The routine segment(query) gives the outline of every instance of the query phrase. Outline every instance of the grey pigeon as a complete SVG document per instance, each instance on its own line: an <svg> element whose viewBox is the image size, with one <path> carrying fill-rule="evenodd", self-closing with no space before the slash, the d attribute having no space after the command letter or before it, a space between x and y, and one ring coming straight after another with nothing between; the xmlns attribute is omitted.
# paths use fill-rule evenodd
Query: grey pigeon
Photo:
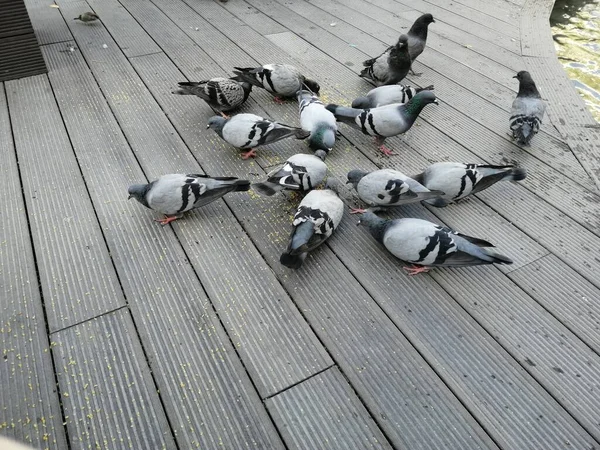
<svg viewBox="0 0 600 450"><path fill-rule="evenodd" d="M334 114L337 120L347 124L361 131L365 134L376 137L376 142L382 152L387 155L394 154L383 145L386 138L402 134L410 129L424 106L430 103L438 104L435 94L431 91L421 91L404 105L396 104L392 104L370 109L356 109L330 104L325 107Z"/></svg>
<svg viewBox="0 0 600 450"><path fill-rule="evenodd" d="M201 98L212 108L215 113L220 114L224 117L228 117L224 113L238 108L246 101L252 89L252 85L247 82L240 82L226 78L218 77L206 81L194 82L178 82L179 88L171 93L181 95L195 95Z"/></svg>
<svg viewBox="0 0 600 450"><path fill-rule="evenodd" d="M306 87L315 94L319 94L320 88L319 84L315 81L307 78L294 66L286 64L267 64L256 68L246 68L234 67L236 76L239 81L247 81L255 86L263 88L275 96L275 101L281 103L280 97L294 97L298 91Z"/></svg>
<svg viewBox="0 0 600 450"><path fill-rule="evenodd" d="M521 145L529 145L532 138L539 131L546 108L546 104L542 99L533 80L528 71L520 71L512 78L517 78L519 82L519 91L512 105L510 121L510 127L514 139Z"/></svg>
<svg viewBox="0 0 600 450"><path fill-rule="evenodd" d="M420 54L424 51L426 45L429 23L435 23L433 16L428 13L417 18L407 34L408 38L408 49L411 60L413 63Z"/></svg>
<svg viewBox="0 0 600 450"><path fill-rule="evenodd" d="M461 234L449 228L424 220L413 218L407 218L391 220L385 220L379 217L372 212L368 211L361 215L359 223L366 226L375 239L379 242L392 254L402 260L413 264L413 266L404 268L411 275L429 271L429 266L447 267L452 266L467 266L487 264L512 264L512 259L488 249L494 246L487 241Z"/></svg>
<svg viewBox="0 0 600 450"><path fill-rule="evenodd" d="M352 103L351 107L358 109L367 109L396 103L399 104L405 104L418 93L425 90L433 90L434 86L433 85L423 88L417 88L406 85L398 84L377 87L368 92L366 96L356 98Z"/></svg>
<svg viewBox="0 0 600 450"><path fill-rule="evenodd" d="M389 48L378 57L367 60L362 63L366 67L361 72L359 76L370 79L378 86L396 84L406 77L411 66L411 59L408 50L408 37L405 35L401 35L397 43Z"/></svg>
<svg viewBox="0 0 600 450"><path fill-rule="evenodd" d="M286 267L297 269L301 267L308 253L316 248L328 239L333 233L341 221L344 210L344 204L335 191L330 189L310 191L302 200L292 222L293 228L287 248L280 258L280 262Z"/></svg>
<svg viewBox="0 0 600 450"><path fill-rule="evenodd" d="M328 153L334 145L337 131L337 124L335 116L327 109L317 96L306 90L299 90L298 95L301 129L311 132L308 139L309 147L314 150L320 150Z"/></svg>
<svg viewBox="0 0 600 450"><path fill-rule="evenodd" d="M93 12L86 12L73 19L74 20L78 20L84 23L89 23L94 22L101 18L95 13Z"/></svg>
<svg viewBox="0 0 600 450"><path fill-rule="evenodd" d="M251 183L247 180L241 180L234 177L211 177L199 174L167 174L150 183L131 185L128 190L129 198L134 198L143 205L166 216L163 220L155 220L164 225L181 217L184 212L206 205L222 197L229 192L240 191L248 191Z"/></svg>
<svg viewBox="0 0 600 450"><path fill-rule="evenodd" d="M352 184L357 192L359 198L371 207L370 210L374 211L417 202L438 197L445 193L442 191L431 191L413 179L396 170L388 169L382 169L370 172L356 169L349 172L347 176L348 182ZM365 209L358 209L354 208L351 213L364 213Z"/></svg>
<svg viewBox="0 0 600 450"><path fill-rule="evenodd" d="M442 191L446 193L435 199L425 201L430 204L437 207L444 207L451 203L475 193L482 191L499 181L519 181L526 178L526 169L511 165L501 166L478 164L468 164L453 162L439 162L429 166L420 174L412 177L417 181L429 189Z"/></svg>
<svg viewBox="0 0 600 450"><path fill-rule="evenodd" d="M207 128L211 128L223 139L230 144L241 149L249 149L249 151L243 154L242 158L247 159L252 156L256 155L254 147L271 143L293 136L299 139L306 139L311 133L298 128L283 124L252 114L243 113L245 114L238 114L228 119L218 116L210 117Z"/></svg>
<svg viewBox="0 0 600 450"><path fill-rule="evenodd" d="M321 158L314 155L300 154L296 154L287 159L284 163L268 173L266 181L253 184L252 188L261 195L271 196L282 190L288 190L309 191L318 185L324 180L327 173L327 166L323 161L326 152L320 151Z"/></svg>

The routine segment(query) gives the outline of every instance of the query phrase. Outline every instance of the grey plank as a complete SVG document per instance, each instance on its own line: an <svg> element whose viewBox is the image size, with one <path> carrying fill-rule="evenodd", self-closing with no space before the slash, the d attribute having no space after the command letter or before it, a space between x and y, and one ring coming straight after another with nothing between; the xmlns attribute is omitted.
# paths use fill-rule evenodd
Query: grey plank
<svg viewBox="0 0 600 450"><path fill-rule="evenodd" d="M306 268L299 272L292 272L279 265L279 254L288 237L291 208L283 196L267 199L253 195L248 198L230 197L227 201L262 254L302 311L359 393L388 437L398 446L410 448L494 448L493 444L427 365L410 344L382 313L378 306L368 300L368 295L331 252L325 249L309 257ZM156 76L156 67L162 67L164 72L167 64L163 55L152 55L133 59L134 65L187 142L200 142L205 137L199 128L190 125L189 119L195 106L174 101L172 96L160 95L166 84L175 75ZM420 426L457 430L448 444L446 436L420 430ZM220 165L228 158L225 154L217 160L202 152L201 157L206 165ZM401 359L384 357L391 354L403 355ZM264 172L256 164L250 170ZM387 418L380 421L381 413ZM422 420L412 421L415 416Z"/></svg>
<svg viewBox="0 0 600 450"><path fill-rule="evenodd" d="M246 23L263 35L268 34L286 31L287 29L268 16L262 13L256 9L242 2L227 2L220 5L234 15L241 18L242 22Z"/></svg>
<svg viewBox="0 0 600 450"><path fill-rule="evenodd" d="M588 345L598 353L600 353L600 306L596 300L600 298L600 290L570 268L556 256L550 255L536 261L509 274L509 277Z"/></svg>
<svg viewBox="0 0 600 450"><path fill-rule="evenodd" d="M289 449L341 449L392 448L339 370L333 367L265 401Z"/></svg>
<svg viewBox="0 0 600 450"><path fill-rule="evenodd" d="M175 449L174 440L129 312L125 308L85 322L53 334L52 339L56 345L53 350L71 448L82 449L93 447Z"/></svg>
<svg viewBox="0 0 600 450"><path fill-rule="evenodd" d="M37 38L40 45L44 45L52 43L67 41L72 37L58 8L51 7L52 2L45 0L26 0L25 3Z"/></svg>
<svg viewBox="0 0 600 450"><path fill-rule="evenodd" d="M0 133L3 137L0 141L0 202L3 206L3 219L0 234L0 313L2 320L0 331L2 338L2 360L0 367L0 434L14 438L38 448L56 447L63 448L67 445L59 399L56 389L56 381L50 353L42 302L37 280L33 250L28 230L27 217L20 182L17 162L4 88L4 83L0 83Z"/></svg>
<svg viewBox="0 0 600 450"><path fill-rule="evenodd" d="M551 57L556 58L555 48L551 30L549 24L549 19L553 8L554 2L547 0L529 0L523 3L523 7L520 12L520 27L522 54L523 56L546 57Z"/></svg>
<svg viewBox="0 0 600 450"><path fill-rule="evenodd" d="M223 203L189 217L198 217L198 222L191 219L175 228L208 295L215 306L254 381L261 395L268 396L329 366L331 361L295 306L264 263L260 254L254 247ZM89 63L142 167L151 179L165 173L197 173L199 166L197 160L214 176L247 175L247 163L236 155L231 165L216 167L207 166L203 158L195 159L174 129L158 104L146 89L127 60L120 52L87 44L85 40L93 32L86 30L85 37L73 28L79 46ZM194 124L203 123L214 113L206 106L202 106L193 118ZM95 42L110 42L110 37L104 28L95 27L93 37ZM206 148L214 148L218 139L223 144L213 131L203 126L206 137ZM166 85L163 91L175 102L180 102L183 98L171 95ZM199 236L204 236L203 243L199 248ZM130 99L124 103L117 95ZM74 3L73 10L81 7ZM231 270L234 261L237 269ZM116 79L112 73L120 73ZM197 99L189 99L197 105Z"/></svg>
<svg viewBox="0 0 600 450"><path fill-rule="evenodd" d="M517 5L502 1L490 1L483 4L477 0L462 0L454 2L483 13L489 16L508 23L517 26L518 16L520 9ZM425 0L429 3L433 2L430 0ZM404 2L410 4L410 0Z"/></svg>
<svg viewBox="0 0 600 450"><path fill-rule="evenodd" d="M105 2L96 0L87 2L101 18L103 24L110 23L112 28L119 31L116 33L111 33L111 35L126 56L130 57L160 52L161 48L143 31L137 22L132 16L128 14L124 7L116 1L107 1ZM66 7L65 11L70 11Z"/></svg>
<svg viewBox="0 0 600 450"><path fill-rule="evenodd" d="M80 55L62 53L60 45L45 47L44 52L49 64L51 81L76 153L81 164L118 272L166 410L180 448L227 446L231 448L259 447L264 448L281 448L282 444L260 398L247 374L172 229L152 226L152 213L127 202L126 191L129 184L144 179L144 175L102 93Z"/></svg>
<svg viewBox="0 0 600 450"><path fill-rule="evenodd" d="M29 217L49 328L51 332L86 320L124 305L125 301L88 193L52 92L47 77L44 75L7 82L6 87L17 152L22 175L24 193L27 204Z"/></svg>

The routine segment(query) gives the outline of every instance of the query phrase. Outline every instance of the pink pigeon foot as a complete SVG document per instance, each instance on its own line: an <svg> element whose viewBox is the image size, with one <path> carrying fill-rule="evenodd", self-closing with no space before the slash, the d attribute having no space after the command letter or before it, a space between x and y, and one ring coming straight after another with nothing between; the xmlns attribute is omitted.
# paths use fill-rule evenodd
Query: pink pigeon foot
<svg viewBox="0 0 600 450"><path fill-rule="evenodd" d="M393 151L392 151L385 146L383 144L379 146L379 150L387 156L389 156L394 155Z"/></svg>
<svg viewBox="0 0 600 450"><path fill-rule="evenodd" d="M273 99L275 103L280 104L280 105L285 104L285 101L279 97L277 96L276 95Z"/></svg>
<svg viewBox="0 0 600 450"><path fill-rule="evenodd" d="M421 273L426 273L430 271L430 268L425 266L420 266L415 265L408 267L404 267L403 269L407 271L409 276L413 276L418 274Z"/></svg>
<svg viewBox="0 0 600 450"><path fill-rule="evenodd" d="M232 117L222 112L220 112L220 114L223 118L227 120L231 118Z"/></svg>
<svg viewBox="0 0 600 450"><path fill-rule="evenodd" d="M367 211L366 209L356 208L351 208L350 214L362 214L366 212Z"/></svg>
<svg viewBox="0 0 600 450"><path fill-rule="evenodd" d="M153 220L164 226L171 222L181 217L179 216L167 216L163 219L155 219Z"/></svg>
<svg viewBox="0 0 600 450"><path fill-rule="evenodd" d="M250 158L251 157L256 157L256 150L254 149L249 150L249 151L242 154L242 159L244 159L245 160Z"/></svg>

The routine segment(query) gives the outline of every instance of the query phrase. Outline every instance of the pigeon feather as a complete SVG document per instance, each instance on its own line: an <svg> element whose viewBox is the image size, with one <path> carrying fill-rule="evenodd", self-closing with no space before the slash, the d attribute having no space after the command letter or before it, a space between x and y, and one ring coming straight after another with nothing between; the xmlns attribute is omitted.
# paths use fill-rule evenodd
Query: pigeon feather
<svg viewBox="0 0 600 450"><path fill-rule="evenodd" d="M297 154L291 157L283 164L279 166L269 173L266 181L252 184L252 188L261 195L270 196L282 190L287 190L308 191L312 189L322 182L327 174L327 165L318 157L313 155Z"/></svg>

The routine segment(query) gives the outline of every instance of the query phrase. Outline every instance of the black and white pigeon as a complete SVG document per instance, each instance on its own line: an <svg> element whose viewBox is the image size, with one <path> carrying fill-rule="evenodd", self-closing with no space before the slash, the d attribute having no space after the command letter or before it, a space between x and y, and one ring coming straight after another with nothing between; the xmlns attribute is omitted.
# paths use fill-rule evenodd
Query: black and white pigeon
<svg viewBox="0 0 600 450"><path fill-rule="evenodd" d="M410 218L387 220L380 218L371 211L367 211L360 217L359 224L365 225L376 240L382 244L390 253L402 260L413 264L413 266L404 268L411 275L429 271L429 267L469 266L487 264L512 264L512 260L505 256L490 250L493 244L481 239L461 234L453 230L422 219Z"/></svg>
<svg viewBox="0 0 600 450"><path fill-rule="evenodd" d="M512 104L510 123L513 138L521 145L529 145L532 138L539 131L546 108L546 103L542 100L535 83L528 71L520 71L512 78L516 78L519 82L519 90L517 96Z"/></svg>
<svg viewBox="0 0 600 450"><path fill-rule="evenodd" d="M336 119L332 112L326 109L325 106L316 95L306 90L299 90L298 95L301 128L306 131L310 132L308 143L310 148L317 151L321 150L327 154L334 146L337 130L337 124Z"/></svg>
<svg viewBox="0 0 600 450"><path fill-rule="evenodd" d="M434 86L433 85L423 88L417 88L406 85L398 84L393 85L386 85L375 88L368 92L365 96L356 98L351 105L352 108L363 109L367 109L396 103L399 104L405 104L418 93L425 90L433 90Z"/></svg>
<svg viewBox="0 0 600 450"><path fill-rule="evenodd" d="M184 212L206 205L222 197L229 192L240 191L249 191L251 182L233 177L211 177L199 174L167 174L148 184L138 184L132 185L128 188L129 198L134 198L143 205L166 216L163 220L154 219L161 224L165 225L181 217Z"/></svg>
<svg viewBox="0 0 600 450"><path fill-rule="evenodd" d="M327 172L327 166L323 160L326 154L323 150L319 150L316 155L296 154L287 159L284 163L268 173L266 181L252 184L252 189L262 195L271 196L282 190L286 190L309 191L318 185L325 179Z"/></svg>
<svg viewBox="0 0 600 450"><path fill-rule="evenodd" d="M296 67L286 64L268 64L255 68L246 68L234 67L236 76L239 81L247 81L255 86L263 88L275 96L274 100L279 103L282 102L280 97L294 97L299 90L306 88L318 95L320 90L318 82L305 77Z"/></svg>
<svg viewBox="0 0 600 450"><path fill-rule="evenodd" d="M309 252L315 249L329 238L342 220L344 209L344 204L333 189L311 190L302 200L292 222L293 228L287 248L280 258L280 262L286 267L296 269L300 268Z"/></svg>
<svg viewBox="0 0 600 450"><path fill-rule="evenodd" d="M386 138L402 134L409 130L425 105L432 103L438 104L435 94L431 91L426 90L418 93L404 105L398 104L392 104L369 109L359 109L349 108L333 104L326 105L326 108L334 114L337 120L347 124L359 130L368 135L375 136L377 145L382 152L387 155L394 154L383 144Z"/></svg>
<svg viewBox="0 0 600 450"><path fill-rule="evenodd" d="M239 114L227 119L219 116L210 117L207 128L211 128L223 139L230 144L241 149L246 149L250 150L242 155L242 159L247 159L252 156L256 156L254 148L258 146L273 143L292 136L298 139L304 139L308 137L310 133L299 128L290 126L277 122L252 114L245 113Z"/></svg>
<svg viewBox="0 0 600 450"><path fill-rule="evenodd" d="M443 191L444 194L435 199L425 200L430 204L437 207L442 207L485 189L500 181L520 181L526 178L526 169L511 165L499 166L480 164L467 164L455 162L438 162L429 166L420 174L412 177L428 189Z"/></svg>
<svg viewBox="0 0 600 450"><path fill-rule="evenodd" d="M389 47L382 54L377 57L364 61L363 64L366 68L361 71L360 76L366 78L371 79L377 86L386 85L390 85L398 83L404 79L408 73L411 67L411 59L408 50L408 37L405 35L400 35L398 42L394 45Z"/></svg>
<svg viewBox="0 0 600 450"><path fill-rule="evenodd" d="M431 14L427 13L416 19L407 34L408 38L408 49L411 60L413 63L420 54L424 51L426 44L429 24L436 22ZM414 72L411 67L411 71L414 75Z"/></svg>
<svg viewBox="0 0 600 450"><path fill-rule="evenodd" d="M375 211L417 202L438 197L445 193L442 191L431 191L418 182L398 171L391 169L382 169L370 172L354 169L347 174L348 183L352 184L361 200L370 206L370 211ZM351 214L361 213L367 211L363 209L352 208Z"/></svg>
<svg viewBox="0 0 600 450"><path fill-rule="evenodd" d="M246 101L252 89L252 85L247 82L239 82L235 80L227 78L218 77L209 80L197 82L178 82L179 88L171 93L181 95L194 95L200 97L212 108L215 113L220 114L224 117L228 117L223 113L237 109Z"/></svg>

